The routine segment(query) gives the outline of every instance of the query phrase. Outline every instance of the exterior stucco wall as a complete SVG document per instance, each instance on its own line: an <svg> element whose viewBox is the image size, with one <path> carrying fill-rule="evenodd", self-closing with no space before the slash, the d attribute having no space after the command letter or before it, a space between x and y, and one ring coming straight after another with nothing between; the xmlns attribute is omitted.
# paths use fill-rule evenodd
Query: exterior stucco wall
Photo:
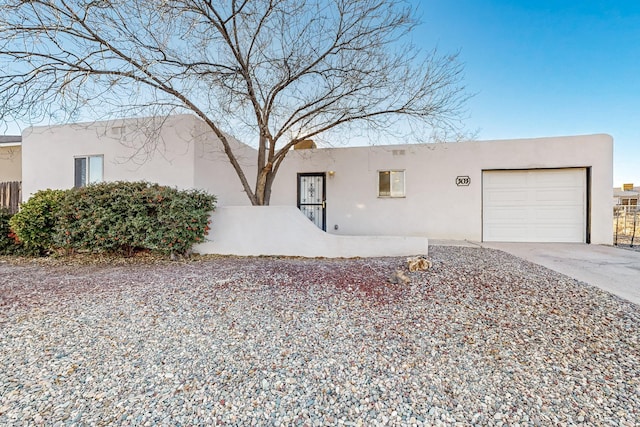
<svg viewBox="0 0 640 427"><path fill-rule="evenodd" d="M18 145L13 145L11 146L0 146L0 182L17 181L21 181L22 177L21 152L21 147Z"/></svg>
<svg viewBox="0 0 640 427"><path fill-rule="evenodd" d="M185 189L194 188L206 190L218 197L219 203L228 204L247 204L248 200L234 171L226 159L218 138L205 128L203 122L191 115L179 115L166 118L143 118L47 127L36 127L28 129L23 135L23 199L27 199L36 191L48 188L66 189L74 186L74 158L78 156L104 155L103 170L104 181L131 181L142 180ZM232 144L242 152L242 164L251 178L256 175L250 171L250 165L255 163L255 150L231 138Z"/></svg>
<svg viewBox="0 0 640 427"><path fill-rule="evenodd" d="M195 127L195 177L194 186L217 196L217 206L241 206L250 205L250 201L243 188L240 180L217 137L208 130L203 122L196 122ZM250 184L254 184L256 173L257 151L228 135L227 140L231 146L234 154Z"/></svg>
<svg viewBox="0 0 640 427"><path fill-rule="evenodd" d="M566 168L574 167L587 168L589 172L590 230L592 243L612 244L612 186L613 141L609 135L580 136L479 142L314 149L292 151L282 165L274 183L270 205L296 206L297 173L334 171L326 180L327 200L327 232L340 235L415 236L439 239L482 240L482 177L485 170ZM195 116L183 115L162 119L159 127L153 119L134 119L63 126L29 128L22 136L22 175L24 200L36 191L48 188L72 188L74 181L74 156L104 155L104 180L143 180L184 188L204 189L218 197L218 206L248 205L249 201L217 138ZM406 195L402 198L381 198L377 196L379 170L404 170ZM254 185L257 151L229 137L250 185ZM469 176L470 186L456 186L456 176ZM139 129L158 130L146 134Z"/></svg>
<svg viewBox="0 0 640 427"><path fill-rule="evenodd" d="M205 243L194 246L194 252L205 254L227 254L247 256L273 255L315 257L368 257L428 255L428 239L424 237L408 236L341 236L324 233L308 220L300 210L291 206L230 206L218 208L212 215L212 229Z"/></svg>
<svg viewBox="0 0 640 427"><path fill-rule="evenodd" d="M613 147L612 137L605 135L582 136L475 142L303 150L293 151L284 163L274 184L271 205L296 205L296 187L297 173L335 171L334 177L326 176L327 204L327 231L331 233L353 235L392 235L425 236L431 239L461 239L482 241L482 172L486 170L590 167L591 243L612 244L612 204L611 200ZM406 198L377 198L377 171L391 169L405 169ZM465 187L456 185L456 176L470 176L470 185Z"/></svg>
<svg viewBox="0 0 640 427"><path fill-rule="evenodd" d="M78 156L86 156L103 155L103 181L116 181L121 180L132 181L141 180L185 188L192 188L194 184L193 145L191 141L191 129L193 122L190 116L174 116L164 121L149 119L132 119L58 126L29 128L23 134L23 199L27 199L36 191L48 188L63 189L73 188L74 182L74 158Z"/></svg>

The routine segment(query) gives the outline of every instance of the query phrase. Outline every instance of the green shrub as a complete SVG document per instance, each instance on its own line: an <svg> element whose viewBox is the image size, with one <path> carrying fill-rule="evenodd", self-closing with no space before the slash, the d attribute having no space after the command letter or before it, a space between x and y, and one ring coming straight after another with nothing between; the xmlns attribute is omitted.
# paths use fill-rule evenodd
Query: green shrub
<svg viewBox="0 0 640 427"><path fill-rule="evenodd" d="M15 255L23 253L22 246L17 240L17 236L11 231L9 223L10 219L13 215L8 210L0 209L0 255Z"/></svg>
<svg viewBox="0 0 640 427"><path fill-rule="evenodd" d="M156 229L147 230L145 242L147 248L166 254L173 253L183 254L189 251L193 245L203 241L209 230L209 214L215 207L215 197L204 192L195 190L181 191L166 187L160 187L158 192L147 200L154 207L149 211L155 213Z"/></svg>
<svg viewBox="0 0 640 427"><path fill-rule="evenodd" d="M35 255L46 255L53 249L53 236L56 226L61 198L65 196L66 191L62 190L55 190L47 189L35 193L27 202L22 204L20 211L9 220L10 227L24 247L26 251Z"/></svg>
<svg viewBox="0 0 640 427"><path fill-rule="evenodd" d="M215 197L200 191L182 191L172 188L144 182L112 182L97 184L69 191L62 201L55 239L59 246L68 250L80 250L92 252L114 252L130 255L137 250L147 249L156 252L166 254L173 253L184 254L196 243L203 240L208 231L208 215L215 207Z"/></svg>

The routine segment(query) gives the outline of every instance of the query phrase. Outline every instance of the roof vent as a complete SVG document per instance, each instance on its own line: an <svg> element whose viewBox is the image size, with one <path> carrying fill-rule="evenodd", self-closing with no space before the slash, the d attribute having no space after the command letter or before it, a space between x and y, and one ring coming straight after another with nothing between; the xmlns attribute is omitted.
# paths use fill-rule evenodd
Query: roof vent
<svg viewBox="0 0 640 427"><path fill-rule="evenodd" d="M110 129L112 135L121 136L125 133L125 127L123 126L115 126Z"/></svg>

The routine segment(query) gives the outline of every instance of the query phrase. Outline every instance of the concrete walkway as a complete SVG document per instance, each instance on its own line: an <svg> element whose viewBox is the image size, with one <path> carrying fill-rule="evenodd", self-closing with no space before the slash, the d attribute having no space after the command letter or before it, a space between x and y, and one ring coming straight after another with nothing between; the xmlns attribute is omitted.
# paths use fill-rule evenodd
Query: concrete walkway
<svg viewBox="0 0 640 427"><path fill-rule="evenodd" d="M640 252L607 246L569 243L498 243L477 243L480 247L498 249L532 262L536 263L571 277L598 287L640 305Z"/></svg>

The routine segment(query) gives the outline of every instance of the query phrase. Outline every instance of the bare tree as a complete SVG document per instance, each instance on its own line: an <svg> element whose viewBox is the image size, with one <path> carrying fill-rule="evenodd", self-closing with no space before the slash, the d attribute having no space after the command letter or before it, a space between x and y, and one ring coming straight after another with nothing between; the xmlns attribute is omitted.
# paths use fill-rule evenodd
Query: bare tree
<svg viewBox="0 0 640 427"><path fill-rule="evenodd" d="M3 0L0 9L0 83L0 118L31 122L71 120L89 114L101 116L152 113L190 112L200 117L218 137L252 204L268 204L273 180L288 151L299 141L319 137L337 129L344 133L352 129L386 130L408 125L428 130L456 127L465 98L461 78L462 68L455 55L441 55L435 50L423 53L410 42L416 24L415 11L403 0ZM257 175L253 186L243 171L224 133L236 134L252 130L258 150Z"/></svg>

